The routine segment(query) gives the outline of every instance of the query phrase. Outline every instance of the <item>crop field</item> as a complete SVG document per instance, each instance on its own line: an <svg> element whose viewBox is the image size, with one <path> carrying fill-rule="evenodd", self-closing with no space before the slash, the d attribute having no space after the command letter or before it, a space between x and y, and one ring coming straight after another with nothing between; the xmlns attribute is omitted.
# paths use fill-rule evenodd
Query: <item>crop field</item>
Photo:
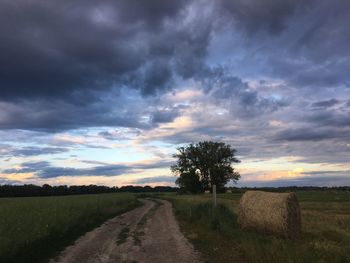
<svg viewBox="0 0 350 263"><path fill-rule="evenodd" d="M241 194L237 193L218 195L218 206L213 210L211 194L205 195L189 196L169 195L165 197L173 203L175 214L180 223L181 229L198 250L206 256L209 262L334 262L350 262L350 192L320 192L306 191L297 193L301 207L302 219L302 237L297 240L288 240L240 229L236 222L236 214Z"/></svg>
<svg viewBox="0 0 350 263"><path fill-rule="evenodd" d="M135 194L116 193L112 194L83 195L75 196L45 197L7 198L0 198L0 262L45 262L62 248L69 244L81 235L99 225L106 220L133 208L139 205Z"/></svg>

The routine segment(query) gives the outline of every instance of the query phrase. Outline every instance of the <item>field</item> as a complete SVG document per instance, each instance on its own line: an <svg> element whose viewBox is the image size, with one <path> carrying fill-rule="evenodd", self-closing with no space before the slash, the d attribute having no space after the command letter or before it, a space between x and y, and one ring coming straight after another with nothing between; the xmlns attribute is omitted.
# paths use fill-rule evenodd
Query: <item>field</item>
<svg viewBox="0 0 350 263"><path fill-rule="evenodd" d="M171 201L176 217L180 224L181 229L197 250L201 252L209 262L350 262L350 193L343 191L302 191L297 193L301 205L303 230L301 239L295 240L287 240L250 231L244 231L239 228L236 222L236 214L239 200L242 194L238 193L218 194L218 206L214 209L212 205L212 196L208 194L202 195L150 194L139 195L123 193L56 197L4 198L0 199L0 262L45 262L81 235L99 225L106 220L140 205L136 198L150 196L154 198L163 198Z"/></svg>
<svg viewBox="0 0 350 263"><path fill-rule="evenodd" d="M303 230L301 239L293 241L242 230L236 224L236 213L241 193L224 194L218 195L218 206L213 210L211 195L185 196L169 195L165 198L172 201L176 216L180 223L182 230L195 247L205 255L209 262L350 262L350 192L318 192L306 191L297 193L301 205Z"/></svg>
<svg viewBox="0 0 350 263"><path fill-rule="evenodd" d="M52 256L85 232L90 230L99 225L106 220L117 215L134 208L139 205L135 194L116 193L118 194L107 194L53 197L2 198L0 200L0 262L14 262L18 263L23 262L45 262Z"/></svg>

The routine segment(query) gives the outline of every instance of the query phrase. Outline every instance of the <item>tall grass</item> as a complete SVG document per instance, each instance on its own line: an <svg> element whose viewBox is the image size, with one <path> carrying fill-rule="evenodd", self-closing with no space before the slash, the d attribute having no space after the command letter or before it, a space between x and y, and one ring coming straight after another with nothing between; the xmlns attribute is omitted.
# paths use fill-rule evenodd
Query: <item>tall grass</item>
<svg viewBox="0 0 350 263"><path fill-rule="evenodd" d="M13 262L46 262L48 258L54 256L60 249L69 244L82 234L92 229L108 219L124 212L137 206L136 195L130 194L116 193L118 194L105 194L73 196L47 197L11 198L4 198L0 199L0 262L4 262L8 263Z"/></svg>
<svg viewBox="0 0 350 263"><path fill-rule="evenodd" d="M260 234L250 231L241 230L236 222L236 213L240 195L234 194L219 195L218 206L214 209L210 195L184 196L171 196L165 197L172 201L175 213L180 223L182 229L190 240L206 257L209 262L350 262L350 193L338 192L334 193L328 192L302 192L298 194L302 210L303 233L301 240L288 240L268 235Z"/></svg>

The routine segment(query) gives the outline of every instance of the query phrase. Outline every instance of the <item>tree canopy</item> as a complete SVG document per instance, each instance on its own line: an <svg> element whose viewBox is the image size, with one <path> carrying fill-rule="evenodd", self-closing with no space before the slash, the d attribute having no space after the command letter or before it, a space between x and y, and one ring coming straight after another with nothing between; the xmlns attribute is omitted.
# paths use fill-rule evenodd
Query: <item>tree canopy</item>
<svg viewBox="0 0 350 263"><path fill-rule="evenodd" d="M171 167L172 172L179 177L176 182L183 191L195 193L210 189L212 185L216 185L219 191L224 189L225 184L231 180L235 182L240 179L240 174L233 169L232 164L240 162L235 156L236 150L229 145L221 142L204 141L194 144L190 144L184 147L179 147L177 153L173 155L177 160L176 164Z"/></svg>

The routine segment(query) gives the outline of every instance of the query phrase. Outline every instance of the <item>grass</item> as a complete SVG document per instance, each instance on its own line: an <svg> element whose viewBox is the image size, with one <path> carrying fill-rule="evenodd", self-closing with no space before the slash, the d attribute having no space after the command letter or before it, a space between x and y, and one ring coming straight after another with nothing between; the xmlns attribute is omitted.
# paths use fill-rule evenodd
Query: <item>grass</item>
<svg viewBox="0 0 350 263"><path fill-rule="evenodd" d="M236 213L241 194L234 193L218 195L218 206L213 209L211 195L183 196L167 195L163 196L172 202L175 214L180 223L181 229L198 250L202 252L209 262L350 262L350 192L318 192L306 191L297 193L301 205L303 230L301 240L287 240L240 229L236 222Z"/></svg>
<svg viewBox="0 0 350 263"><path fill-rule="evenodd" d="M236 222L236 216L240 193L224 194L218 195L218 206L213 208L211 195L176 195L172 194L158 195L148 195L143 197L166 198L172 202L176 216L180 223L181 229L198 250L204 254L208 262L350 262L350 193L333 191L304 191L297 193L301 205L303 230L302 238L298 240L287 240L240 229ZM81 235L99 225L107 219L122 213L139 205L134 194L109 194L53 197L13 198L0 198L0 262L45 262L63 248ZM117 239L117 242L124 242L130 233L127 225ZM145 233L136 231L134 238L135 245L140 245L140 237ZM149 213L140 222L139 230L146 223ZM156 206L148 212L153 213L162 204L156 200Z"/></svg>
<svg viewBox="0 0 350 263"><path fill-rule="evenodd" d="M147 221L163 203L159 201L156 199L149 199L151 200L156 204L145 214L143 216L138 223L135 230L133 234L134 245L139 246L141 246L141 237L145 234L143 230L142 230L145 225L147 222ZM147 197L149 197L148 195Z"/></svg>
<svg viewBox="0 0 350 263"><path fill-rule="evenodd" d="M119 234L117 240L117 245L120 245L124 243L124 241L125 243L129 235L130 230L131 229L127 226L123 228Z"/></svg>
<svg viewBox="0 0 350 263"><path fill-rule="evenodd" d="M115 194L105 194L73 196L47 197L5 198L0 198L0 262L4 262L9 263L14 262L18 263L25 262L46 262L50 257L54 256L63 248L71 243L78 237L88 231L100 225L106 220L131 209L139 205L135 194L120 193Z"/></svg>

